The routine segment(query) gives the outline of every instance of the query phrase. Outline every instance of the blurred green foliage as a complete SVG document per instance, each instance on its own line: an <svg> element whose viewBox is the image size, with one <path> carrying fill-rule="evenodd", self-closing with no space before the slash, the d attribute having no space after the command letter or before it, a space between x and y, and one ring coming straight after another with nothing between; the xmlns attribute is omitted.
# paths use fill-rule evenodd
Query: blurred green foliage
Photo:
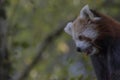
<svg viewBox="0 0 120 80"><path fill-rule="evenodd" d="M84 5L89 4L90 7L95 9L101 12L109 15L119 20L120 20L119 9L120 5L120 1L118 0L9 0L9 4L6 8L8 25L9 25L8 37L8 41L9 51L11 52L11 56L10 56L13 67L13 71L12 75L16 74L17 72L21 72L24 68L25 66L30 64L36 54L38 50L37 46L41 43L48 34L52 32L63 22L71 20L78 16L80 10ZM44 53L43 54L43 58L34 68L30 73L29 77L25 80L96 80L95 76L89 57L82 54L76 53L74 44L69 35L63 34L62 36L58 36L60 37L54 41L56 42L51 43Z"/></svg>

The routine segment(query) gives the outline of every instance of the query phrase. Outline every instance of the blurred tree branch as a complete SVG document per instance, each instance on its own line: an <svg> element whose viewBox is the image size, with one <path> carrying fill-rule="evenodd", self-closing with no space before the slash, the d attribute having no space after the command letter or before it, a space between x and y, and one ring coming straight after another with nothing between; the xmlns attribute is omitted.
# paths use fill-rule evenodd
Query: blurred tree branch
<svg viewBox="0 0 120 80"><path fill-rule="evenodd" d="M58 27L58 29L53 31L52 32L52 33L47 36L43 41L43 43L42 41L38 48L38 51L36 56L33 60L30 65L26 66L24 70L23 69L22 73L16 78L12 80L23 80L28 76L30 72L38 62L42 59L42 55L45 50L49 45L51 43L60 36L63 32L63 28L64 28L66 23L64 23L62 22Z"/></svg>

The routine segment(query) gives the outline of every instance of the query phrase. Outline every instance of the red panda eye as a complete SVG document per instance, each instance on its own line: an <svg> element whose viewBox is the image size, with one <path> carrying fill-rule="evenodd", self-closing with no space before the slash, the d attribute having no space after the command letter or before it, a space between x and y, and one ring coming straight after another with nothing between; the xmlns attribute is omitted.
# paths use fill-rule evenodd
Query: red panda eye
<svg viewBox="0 0 120 80"><path fill-rule="evenodd" d="M84 37L82 36L77 37L80 39L78 40L84 40Z"/></svg>

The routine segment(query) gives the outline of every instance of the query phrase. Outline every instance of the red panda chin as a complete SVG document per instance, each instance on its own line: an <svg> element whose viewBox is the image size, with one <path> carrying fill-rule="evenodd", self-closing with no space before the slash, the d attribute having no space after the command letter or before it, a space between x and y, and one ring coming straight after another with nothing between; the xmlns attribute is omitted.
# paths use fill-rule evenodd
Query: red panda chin
<svg viewBox="0 0 120 80"><path fill-rule="evenodd" d="M87 55L90 55L92 53L93 49L91 46L90 48L89 48L85 51Z"/></svg>
<svg viewBox="0 0 120 80"><path fill-rule="evenodd" d="M98 53L99 52L98 49L92 46L83 51L86 55L93 55Z"/></svg>
<svg viewBox="0 0 120 80"><path fill-rule="evenodd" d="M87 55L91 55L93 51L93 47L88 47L87 49L83 50L83 54L84 53Z"/></svg>

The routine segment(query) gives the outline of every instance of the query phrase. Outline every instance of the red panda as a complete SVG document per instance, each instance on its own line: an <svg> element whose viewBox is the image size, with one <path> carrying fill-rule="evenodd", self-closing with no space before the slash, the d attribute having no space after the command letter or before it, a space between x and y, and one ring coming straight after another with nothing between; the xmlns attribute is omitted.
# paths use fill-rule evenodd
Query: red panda
<svg viewBox="0 0 120 80"><path fill-rule="evenodd" d="M64 29L66 33L67 33L72 36L72 37L75 42L77 49L77 51L86 53L86 54L90 55L93 66L95 70L96 74L98 80L120 80L120 23L117 21L108 16L91 9L90 10L87 4L86 6L81 9L80 14L73 22L69 22Z"/></svg>

